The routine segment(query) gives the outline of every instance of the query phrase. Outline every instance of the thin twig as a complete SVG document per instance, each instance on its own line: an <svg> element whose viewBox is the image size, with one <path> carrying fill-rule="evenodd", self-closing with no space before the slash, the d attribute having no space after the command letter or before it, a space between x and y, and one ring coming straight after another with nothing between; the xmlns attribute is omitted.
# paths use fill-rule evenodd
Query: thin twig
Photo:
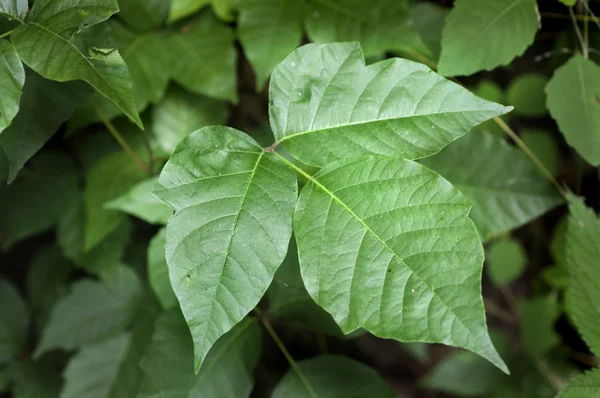
<svg viewBox="0 0 600 398"><path fill-rule="evenodd" d="M574 28L575 31L581 46L583 55L586 60L588 57L588 53L586 45L576 19L572 7L569 7L569 12Z"/></svg>
<svg viewBox="0 0 600 398"><path fill-rule="evenodd" d="M495 303L488 299L484 297L485 310L498 318L508 324L513 325L517 322L513 315L509 312L499 307Z"/></svg>
<svg viewBox="0 0 600 398"><path fill-rule="evenodd" d="M563 389L566 384L565 380L563 379L551 369L545 361L541 359L535 359L536 366L540 372L547 380L550 386L557 392Z"/></svg>
<svg viewBox="0 0 600 398"><path fill-rule="evenodd" d="M119 132L115 126L104 116L99 108L96 103L92 100L92 105L103 123L108 130L115 139L123 149L132 159L136 164L144 173L149 174L150 171L148 166L139 158L135 152L129 145Z"/></svg>
<svg viewBox="0 0 600 398"><path fill-rule="evenodd" d="M553 18L560 19L570 19L572 18L568 15L560 14L561 13L546 12L542 12L539 14L543 17ZM580 20L578 21L592 20L592 18L590 17L579 15L575 15L575 19Z"/></svg>
<svg viewBox="0 0 600 398"><path fill-rule="evenodd" d="M507 286L501 286L499 290L500 290L509 306L511 310L511 312L514 318L518 320L520 317L520 313L517 299L511 289Z"/></svg>
<svg viewBox="0 0 600 398"><path fill-rule="evenodd" d="M600 361L598 359L591 355L579 352L573 351L569 351L569 356L570 356L574 359L584 364L594 367L596 367L600 365Z"/></svg>
<svg viewBox="0 0 600 398"><path fill-rule="evenodd" d="M494 117L493 121L494 120L518 146L532 161L544 175L555 187L562 196L566 199L568 199L568 194L564 189L558 182L552 174L539 159L530 149L518 136L502 119L498 117Z"/></svg>
<svg viewBox="0 0 600 398"><path fill-rule="evenodd" d="M583 4L590 16L590 18L586 18L586 21L591 18L591 20L595 22L598 28L600 28L600 22L589 6L587 0L586 0L582 2L584 3Z"/></svg>
<svg viewBox="0 0 600 398"><path fill-rule="evenodd" d="M2 34L0 34L0 39L2 39L12 34L13 30L9 30L9 31Z"/></svg>
<svg viewBox="0 0 600 398"><path fill-rule="evenodd" d="M297 375L306 388L309 394L313 398L318 398L318 396L293 358L271 325L267 318L257 306L254 311L271 337L274 341L285 357L293 370Z"/></svg>

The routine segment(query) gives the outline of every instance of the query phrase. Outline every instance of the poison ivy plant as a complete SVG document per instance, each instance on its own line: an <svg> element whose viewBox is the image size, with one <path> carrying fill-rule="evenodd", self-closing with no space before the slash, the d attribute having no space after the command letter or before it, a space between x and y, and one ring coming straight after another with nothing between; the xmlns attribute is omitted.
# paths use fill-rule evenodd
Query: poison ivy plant
<svg viewBox="0 0 600 398"><path fill-rule="evenodd" d="M478 0L457 0L446 20L446 24L443 31L442 48L438 69L439 73L445 76L451 76L470 75L482 70L491 70L499 66L507 64L517 56L522 55L525 50L533 41L540 24L539 14L535 0L500 0L492 2L482 2Z"/></svg>
<svg viewBox="0 0 600 398"><path fill-rule="evenodd" d="M541 74L523 74L511 82L507 89L507 101L515 107L514 112L525 116L534 117L543 116L547 111L545 104L546 101L544 89L548 81L546 77Z"/></svg>
<svg viewBox="0 0 600 398"><path fill-rule="evenodd" d="M546 353L560 342L559 337L554 328L554 324L560 315L559 303L556 295L549 295L544 297L536 297L519 302L519 312L522 318L521 325L521 336L524 347L529 354L535 357L539 357Z"/></svg>
<svg viewBox="0 0 600 398"><path fill-rule="evenodd" d="M558 394L557 398L595 397L600 389L600 369L595 369L584 374L575 379L563 390Z"/></svg>
<svg viewBox="0 0 600 398"><path fill-rule="evenodd" d="M213 344L259 303L285 255L291 233L292 211L295 205L294 221L302 278L311 297L331 314L346 334L362 327L378 336L407 341L441 342L473 350L506 371L487 334L479 287L484 252L468 213L472 203L436 173L408 159L431 155L479 123L510 109L476 98L461 87L438 76L425 67L412 62L395 59L366 67L359 44L306 45L288 56L273 74L270 92L270 114L276 144L265 150L240 131L222 127L206 127L182 140L162 171L153 193L175 210L166 228L166 255L170 279L194 339L196 371ZM332 162L312 177L273 150L279 142L300 161L319 166ZM298 200L294 170L308 180ZM460 102L445 102L441 94L451 95ZM422 318L421 308L429 308L430 317ZM393 97L402 104L386 107Z"/></svg>
<svg viewBox="0 0 600 398"><path fill-rule="evenodd" d="M125 194L105 203L104 209L119 210L138 217L149 223L166 224L170 215L172 214L172 209L159 200L151 194L151 190L157 179L151 178L137 184Z"/></svg>

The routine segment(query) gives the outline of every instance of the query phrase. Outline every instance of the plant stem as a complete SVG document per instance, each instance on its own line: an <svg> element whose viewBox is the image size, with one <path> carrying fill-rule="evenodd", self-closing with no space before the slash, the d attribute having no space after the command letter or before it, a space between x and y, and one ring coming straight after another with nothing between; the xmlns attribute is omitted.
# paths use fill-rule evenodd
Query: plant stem
<svg viewBox="0 0 600 398"><path fill-rule="evenodd" d="M0 34L0 39L2 39L12 34L13 30L9 30L9 31L2 34Z"/></svg>
<svg viewBox="0 0 600 398"><path fill-rule="evenodd" d="M513 325L517 322L513 315L510 312L506 311L498 306L490 300L484 297L483 299L484 301L486 311L507 323L508 324Z"/></svg>
<svg viewBox="0 0 600 398"><path fill-rule="evenodd" d="M547 12L542 12L539 14L543 17L553 18L560 19L569 19L572 18L568 15L564 15L559 13ZM593 20L593 18L587 16L579 15L575 15L575 19L580 21Z"/></svg>
<svg viewBox="0 0 600 398"><path fill-rule="evenodd" d="M254 307L254 311L258 316L262 323L264 327L272 338L287 360L293 370L297 375L306 388L309 394L313 398L318 398L318 396L315 392L303 373L300 369L295 361L271 325L267 318L258 307Z"/></svg>
<svg viewBox="0 0 600 398"><path fill-rule="evenodd" d="M518 146L532 161L544 175L555 187L562 196L566 199L568 199L568 195L567 193L558 182L545 166L539 159L530 149L518 136L500 117L494 117L493 121L494 120Z"/></svg>
<svg viewBox="0 0 600 398"><path fill-rule="evenodd" d="M125 140L114 125L106 118L104 116L98 106L92 100L92 105L103 123L108 130L115 139L123 149L132 159L137 165L144 173L149 174L150 170L148 166L141 160Z"/></svg>
<svg viewBox="0 0 600 398"><path fill-rule="evenodd" d="M588 59L588 52L587 47L584 40L573 11L572 7L569 7L569 12L574 28L575 31L581 46L583 55L585 59Z"/></svg>

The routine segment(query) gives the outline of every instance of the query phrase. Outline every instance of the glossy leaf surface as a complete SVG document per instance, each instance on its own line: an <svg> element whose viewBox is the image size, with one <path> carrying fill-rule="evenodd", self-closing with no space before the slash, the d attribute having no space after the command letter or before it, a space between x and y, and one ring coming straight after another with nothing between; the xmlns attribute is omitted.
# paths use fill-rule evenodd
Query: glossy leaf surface
<svg viewBox="0 0 600 398"><path fill-rule="evenodd" d="M8 127L18 112L21 95L25 79L25 72L22 64L14 48L11 43L5 40L0 40L0 96L2 99L0 102L0 135L6 127Z"/></svg>

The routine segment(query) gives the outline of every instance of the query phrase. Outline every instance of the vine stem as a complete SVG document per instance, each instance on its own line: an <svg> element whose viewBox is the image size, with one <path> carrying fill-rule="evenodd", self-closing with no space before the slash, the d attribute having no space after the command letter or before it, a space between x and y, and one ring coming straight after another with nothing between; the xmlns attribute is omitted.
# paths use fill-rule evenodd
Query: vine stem
<svg viewBox="0 0 600 398"><path fill-rule="evenodd" d="M577 22L577 20L573 11L573 7L569 7L569 14L571 18L574 28L576 34L580 43L581 49L582 47L582 52L585 59L588 59L588 50Z"/></svg>
<svg viewBox="0 0 600 398"><path fill-rule="evenodd" d="M0 39L2 39L12 34L13 30L9 30L9 31L2 34L0 34Z"/></svg>
<svg viewBox="0 0 600 398"><path fill-rule="evenodd" d="M517 145L532 161L544 175L555 187L558 191L564 198L568 200L568 194L564 189L540 160L509 126L499 117L494 117L493 119L499 126Z"/></svg>
<svg viewBox="0 0 600 398"><path fill-rule="evenodd" d="M92 105L103 123L108 130L115 139L123 149L132 159L136 164L144 173L149 174L150 170L147 164L142 161L125 140L119 132L117 128L104 116L99 108L96 103L92 101Z"/></svg>
<svg viewBox="0 0 600 398"><path fill-rule="evenodd" d="M280 338L277 334L268 320L266 316L264 316L262 311L257 307L255 307L254 310L258 317L261 321L264 327L267 331L276 344L287 360L291 367L305 386L307 390L312 398L319 398L310 384L308 380L298 366L296 362L291 355Z"/></svg>
<svg viewBox="0 0 600 398"><path fill-rule="evenodd" d="M513 315L513 314L503 309L498 306L492 301L485 297L483 298L484 302L486 311L500 319L510 325L514 325L518 322Z"/></svg>

